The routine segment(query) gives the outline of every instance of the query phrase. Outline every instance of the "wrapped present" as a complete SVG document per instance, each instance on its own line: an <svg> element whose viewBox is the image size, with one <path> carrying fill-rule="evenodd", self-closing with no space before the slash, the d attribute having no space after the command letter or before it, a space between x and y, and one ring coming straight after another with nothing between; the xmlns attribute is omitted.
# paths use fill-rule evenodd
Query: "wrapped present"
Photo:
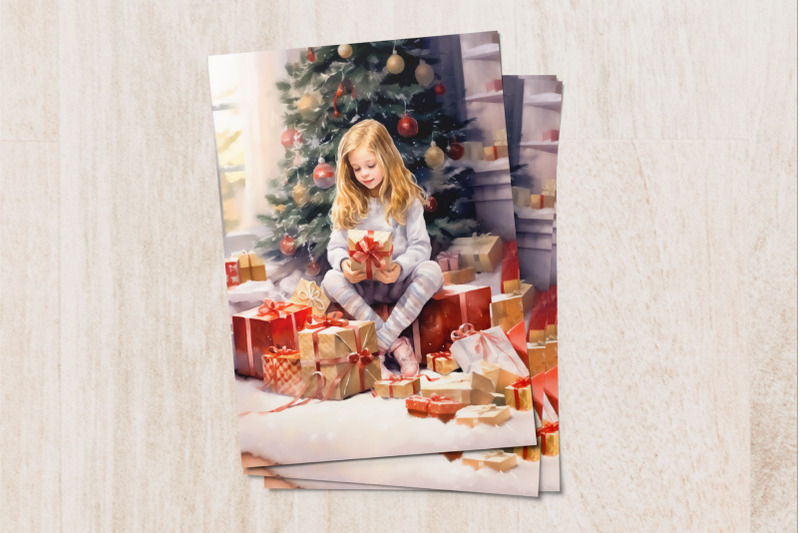
<svg viewBox="0 0 800 533"><path fill-rule="evenodd" d="M392 257L393 246L390 232L367 230L348 230L347 234L349 255L351 259L351 267L353 271L366 272L367 279L374 279L374 273L381 270L386 271L391 270L393 266Z"/></svg>
<svg viewBox="0 0 800 533"><path fill-rule="evenodd" d="M375 382L374 389L377 395L386 398L395 398L402 399L413 395L419 393L420 389L420 376L410 377L412 378L401 376L393 376Z"/></svg>
<svg viewBox="0 0 800 533"><path fill-rule="evenodd" d="M524 313L522 299L522 295L517 293L512 292L510 293L493 295L491 306L491 318L492 326L498 326L502 328L505 333L521 322L524 322ZM524 340L524 325L522 335Z"/></svg>
<svg viewBox="0 0 800 533"><path fill-rule="evenodd" d="M556 339L551 341L546 341L544 355L545 353L545 371L548 371L557 366L558 362L558 343Z"/></svg>
<svg viewBox="0 0 800 533"><path fill-rule="evenodd" d="M495 146L484 146L484 160L489 161L494 161L498 159L498 154L497 150Z"/></svg>
<svg viewBox="0 0 800 533"><path fill-rule="evenodd" d="M512 186L512 194L513 202L516 207L530 207L531 199L531 194L529 189L522 187Z"/></svg>
<svg viewBox="0 0 800 533"><path fill-rule="evenodd" d="M507 144L494 144L494 151L496 158L500 159L501 158L509 158L509 150Z"/></svg>
<svg viewBox="0 0 800 533"><path fill-rule="evenodd" d="M523 376L510 372L501 367L497 364L482 360L480 363L479 373L488 378L493 383L495 392L503 394L505 390L505 388L523 377Z"/></svg>
<svg viewBox="0 0 800 533"><path fill-rule="evenodd" d="M502 241L498 236L487 234L479 235L474 233L472 237L464 237L454 239L450 250L460 252L463 264L474 267L477 272L494 272L503 259L503 245Z"/></svg>
<svg viewBox="0 0 800 533"><path fill-rule="evenodd" d="M500 327L494 327L484 330L477 330L472 324L466 323L450 335L453 341L450 351L464 372L480 371L482 360L497 364L506 370L520 376L527 375L528 370L508 338Z"/></svg>
<svg viewBox="0 0 800 533"><path fill-rule="evenodd" d="M559 130L557 129L550 129L544 131L542 138L543 141L558 141L559 139Z"/></svg>
<svg viewBox="0 0 800 533"><path fill-rule="evenodd" d="M445 396L465 404L480 405L493 403L492 393L495 392L494 386L490 379L478 373L472 372L467 374L459 373L450 374L435 381L423 382L421 388L421 396L431 397L435 394L441 396Z"/></svg>
<svg viewBox="0 0 800 533"><path fill-rule="evenodd" d="M276 393L299 397L305 385L301 372L300 357L300 352L292 348L272 346L262 357L265 389Z"/></svg>
<svg viewBox="0 0 800 533"><path fill-rule="evenodd" d="M511 411L508 405L502 407L494 404L488 404L486 405L472 405L464 407L456 413L456 420L457 424L475 427L480 423L497 426L501 425L511 417Z"/></svg>
<svg viewBox="0 0 800 533"><path fill-rule="evenodd" d="M487 328L491 325L490 311L491 295L491 289L487 286L482 287L473 285L453 285L438 292L424 305L416 323L412 324L414 349L416 353L420 355L433 352L446 351L451 343L451 333L459 327L463 322L472 322L476 327Z"/></svg>
<svg viewBox="0 0 800 533"><path fill-rule="evenodd" d="M503 294L518 294L522 296L523 308L525 313L533 308L535 299L535 291L532 284L516 279L511 279L502 282Z"/></svg>
<svg viewBox="0 0 800 533"><path fill-rule="evenodd" d="M441 251L437 256L436 260L440 267L443 272L450 271L459 270L459 255L460 255L458 251Z"/></svg>
<svg viewBox="0 0 800 533"><path fill-rule="evenodd" d="M540 461L540 449L538 445L536 446L527 446L515 447L514 450L515 454L523 460L534 462Z"/></svg>
<svg viewBox="0 0 800 533"><path fill-rule="evenodd" d="M475 280L476 276L474 267L466 267L461 269L445 271L443 273L445 285L462 284L466 284Z"/></svg>
<svg viewBox="0 0 800 533"><path fill-rule="evenodd" d="M266 281L267 279L264 260L255 253L243 251L233 256L230 260L237 261L238 265L240 282L243 283L247 281Z"/></svg>
<svg viewBox="0 0 800 533"><path fill-rule="evenodd" d="M484 155L483 148L483 144L479 142L467 141L469 142L463 142L461 143L464 149L465 155L465 159L471 161L482 161Z"/></svg>
<svg viewBox="0 0 800 533"><path fill-rule="evenodd" d="M239 266L239 261L236 259L229 259L225 261L225 265L227 284L228 288L239 285L241 281Z"/></svg>
<svg viewBox="0 0 800 533"><path fill-rule="evenodd" d="M234 347L234 360L236 372L242 375L263 378L262 356L273 346L297 347L298 332L303 328L306 320L311 314L311 307L291 302L283 302L266 299L262 305L234 315L232 320Z"/></svg>
<svg viewBox="0 0 800 533"><path fill-rule="evenodd" d="M559 433L558 422L543 421L542 426L537 430L537 434L542 454L546 456L555 456L559 454Z"/></svg>
<svg viewBox="0 0 800 533"><path fill-rule="evenodd" d="M288 301L310 306L314 315L322 315L326 312L331 302L316 283L312 281L301 278L294 292Z"/></svg>
<svg viewBox="0 0 800 533"><path fill-rule="evenodd" d="M539 343L527 343L529 367L530 373L531 376L535 376L545 371L545 354L546 348L545 344Z"/></svg>
<svg viewBox="0 0 800 533"><path fill-rule="evenodd" d="M463 403L454 400L448 397L434 394L430 397L416 396L411 396L406 398L406 407L410 415L424 418L430 416L438 418L444 422L451 420L460 409L464 407Z"/></svg>
<svg viewBox="0 0 800 533"><path fill-rule="evenodd" d="M551 195L541 194L535 195L531 194L531 203L530 207L536 209L549 208L553 208L555 205L555 196Z"/></svg>
<svg viewBox="0 0 800 533"><path fill-rule="evenodd" d="M533 402L531 384L531 376L521 378L505 388L504 392L507 405L521 411L531 410L533 407Z"/></svg>
<svg viewBox="0 0 800 533"><path fill-rule="evenodd" d="M301 370L304 379L309 386L304 396L339 400L373 388L375 383L381 379L380 361L377 356L378 348L374 321L350 321L343 319L339 313L331 313L325 316L313 315L306 321L305 328L299 334L299 343Z"/></svg>
<svg viewBox="0 0 800 533"><path fill-rule="evenodd" d="M476 470L487 467L497 471L504 472L509 470L517 465L517 454L507 453L499 450L497 451L485 452L477 454L467 454L462 457L462 465L470 466Z"/></svg>
<svg viewBox="0 0 800 533"><path fill-rule="evenodd" d="M428 369L443 375L448 374L459 368L458 364L453 358L451 353L447 351L443 351L439 352L433 352L426 355L427 365Z"/></svg>
<svg viewBox="0 0 800 533"><path fill-rule="evenodd" d="M492 92L501 91L503 90L502 80L500 79L496 79L491 81L486 84L486 91L490 93Z"/></svg>
<svg viewBox="0 0 800 533"><path fill-rule="evenodd" d="M505 145L506 146L508 145L507 136L507 130L504 128L500 129L494 130L494 144L497 146Z"/></svg>

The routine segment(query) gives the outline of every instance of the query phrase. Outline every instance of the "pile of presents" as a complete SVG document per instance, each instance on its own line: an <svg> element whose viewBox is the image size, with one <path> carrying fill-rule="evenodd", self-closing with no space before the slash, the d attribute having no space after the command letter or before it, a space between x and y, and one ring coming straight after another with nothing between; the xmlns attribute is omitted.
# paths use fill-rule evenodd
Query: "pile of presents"
<svg viewBox="0 0 800 533"><path fill-rule="evenodd" d="M466 426L501 425L512 416L512 410L524 411L533 409L538 401L532 393L531 381L540 379L546 365L546 319L543 331L525 331L525 311L535 309L537 302L532 286L515 279L503 283L504 294L492 295L490 287L469 284L478 272L493 272L501 266L506 248L498 236L479 235L455 240L451 248L436 258L449 282L425 306L417 319L405 332L430 372L411 377L397 376L382 380L375 325L372 321L352 320L341 307L330 301L314 281L301 279L288 301L265 300L261 305L232 316L235 367L238 374L263 379L265 390L291 397L341 400L370 390L377 401L403 400L409 416L433 418ZM391 267L391 234L374 231L351 231L348 235L351 260L371 278L378 269ZM250 270L255 263L248 253L231 259L241 270L245 255ZM384 304L374 306L378 315L387 318L394 306ZM533 456L533 449L520 449L520 457ZM488 467L497 463L497 455L486 463ZM548 300L539 297L541 309Z"/></svg>
<svg viewBox="0 0 800 533"><path fill-rule="evenodd" d="M506 129L499 129L494 131L494 139L492 145L485 146L479 142L462 142L464 153L464 158L469 161L494 161L500 159L509 157ZM498 79L494 82L490 82L486 87L491 93L493 84L501 83Z"/></svg>
<svg viewBox="0 0 800 533"><path fill-rule="evenodd" d="M532 194L531 190L524 187L512 186L512 197L515 207L539 209L548 208L554 208L556 200L556 185L555 180L546 180L543 184L541 194Z"/></svg>

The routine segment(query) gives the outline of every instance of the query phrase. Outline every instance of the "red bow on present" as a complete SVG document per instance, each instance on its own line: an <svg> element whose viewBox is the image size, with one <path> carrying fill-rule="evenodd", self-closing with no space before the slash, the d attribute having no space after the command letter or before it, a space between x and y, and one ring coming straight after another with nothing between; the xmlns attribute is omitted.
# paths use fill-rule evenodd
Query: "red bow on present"
<svg viewBox="0 0 800 533"><path fill-rule="evenodd" d="M474 326L470 323L465 323L451 333L451 339L455 342L466 338L472 335L479 335L481 341L475 347L477 352L484 360L488 360L489 356L491 352L490 343L497 345L500 341L499 337L485 331L476 330Z"/></svg>
<svg viewBox="0 0 800 533"><path fill-rule="evenodd" d="M435 393L434 393L429 397L430 401L452 401L450 397L446 396L441 396Z"/></svg>
<svg viewBox="0 0 800 533"><path fill-rule="evenodd" d="M267 356L270 357L274 357L292 355L299 355L299 351L295 349L284 346L280 347L275 346L271 346L268 351Z"/></svg>
<svg viewBox="0 0 800 533"><path fill-rule="evenodd" d="M364 348L360 352L356 352L349 354L348 359L349 363L356 365L360 368L363 368L373 361L374 357L368 349Z"/></svg>
<svg viewBox="0 0 800 533"><path fill-rule="evenodd" d="M451 338L454 342L465 338L471 335L474 335L480 333L474 327L471 323L465 323L451 333Z"/></svg>
<svg viewBox="0 0 800 533"><path fill-rule="evenodd" d="M265 316L270 319L283 318L287 316L286 310L295 304L288 302L277 302L269 299L265 299L263 304L258 309L257 316Z"/></svg>
<svg viewBox="0 0 800 533"><path fill-rule="evenodd" d="M529 387L531 384L531 378L529 375L528 377L524 377L517 380L513 383L510 386L516 389L525 387Z"/></svg>
<svg viewBox="0 0 800 533"><path fill-rule="evenodd" d="M368 279L372 279L372 265L374 264L377 269L383 269L386 264L385 258L390 257L393 248L387 251L379 249L384 245L372 238L371 231L356 244L356 249L348 252L349 254L356 262L365 264L367 277Z"/></svg>
<svg viewBox="0 0 800 533"><path fill-rule="evenodd" d="M349 325L349 321L343 318L343 312L337 311L323 315L310 315L306 320L305 328L310 329L318 329L330 327L344 327Z"/></svg>
<svg viewBox="0 0 800 533"><path fill-rule="evenodd" d="M542 438L545 434L554 433L559 430L559 426L558 422L551 422L547 421L537 430L537 436Z"/></svg>

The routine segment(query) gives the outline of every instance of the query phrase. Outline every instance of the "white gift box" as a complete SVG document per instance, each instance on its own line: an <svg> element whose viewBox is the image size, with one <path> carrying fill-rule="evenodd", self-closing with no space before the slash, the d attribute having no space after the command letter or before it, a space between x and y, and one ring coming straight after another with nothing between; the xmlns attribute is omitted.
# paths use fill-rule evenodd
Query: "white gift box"
<svg viewBox="0 0 800 533"><path fill-rule="evenodd" d="M477 331L468 324L453 333L453 343L450 349L451 354L464 372L481 372L481 360L496 364L507 371L520 376L528 375L529 371L517 354L508 338L501 327L497 326L481 331Z"/></svg>

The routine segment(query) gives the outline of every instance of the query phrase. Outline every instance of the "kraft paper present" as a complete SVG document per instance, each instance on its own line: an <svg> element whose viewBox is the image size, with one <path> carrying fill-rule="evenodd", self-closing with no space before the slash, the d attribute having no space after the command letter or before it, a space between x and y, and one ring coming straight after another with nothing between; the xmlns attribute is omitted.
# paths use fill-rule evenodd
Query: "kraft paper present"
<svg viewBox="0 0 800 533"><path fill-rule="evenodd" d="M489 234L479 235L476 234L471 237L463 237L454 239L450 248L451 251L457 251L461 253L462 265L474 267L476 272L494 272L501 263L503 256L503 243L499 236Z"/></svg>
<svg viewBox="0 0 800 533"><path fill-rule="evenodd" d="M494 386L490 379L482 375L473 372L465 374L460 372L447 375L436 381L423 382L421 386L421 394L425 397L431 397L435 394L441 396L446 396L456 401L466 404L478 405L491 404L493 400Z"/></svg>
<svg viewBox="0 0 800 533"><path fill-rule="evenodd" d="M383 379L375 382L374 388L376 395L386 398L395 398L402 399L413 395L419 393L420 389L420 377L416 376L412 378L408 378L401 376L394 376L388 379Z"/></svg>
<svg viewBox="0 0 800 533"><path fill-rule="evenodd" d="M480 361L480 373L491 380L495 388L495 392L504 393L506 387L525 376L515 374L502 368L498 364L485 361Z"/></svg>
<svg viewBox="0 0 800 533"><path fill-rule="evenodd" d="M531 383L531 377L527 376L518 380L505 388L504 391L506 405L521 411L531 410L533 407L533 401Z"/></svg>
<svg viewBox="0 0 800 533"><path fill-rule="evenodd" d="M444 280L446 285L459 284L466 284L475 280L476 276L474 267L467 267L460 269L447 271L443 271Z"/></svg>
<svg viewBox="0 0 800 533"><path fill-rule="evenodd" d="M326 312L330 304L330 299L326 296L318 285L313 281L301 279L298 284L294 293L289 299L289 301L309 306L313 309L313 314L322 315Z"/></svg>
<svg viewBox="0 0 800 533"><path fill-rule="evenodd" d="M498 471L503 472L507 471L517 466L517 455L500 451L495 451L476 454L465 454L462 458L462 464L478 470L485 467Z"/></svg>
<svg viewBox="0 0 800 533"><path fill-rule="evenodd" d="M374 279L374 274L379 271L387 271L393 268L392 253L393 249L392 242L392 237L390 232L367 230L347 230L348 250L351 261L351 267L353 271L366 272L367 279Z"/></svg>
<svg viewBox="0 0 800 533"><path fill-rule="evenodd" d="M491 425L501 425L511 417L511 408L507 405L502 407L494 404L488 404L486 405L472 405L464 407L456 413L456 420L457 424L466 425L470 427L476 427L479 423Z"/></svg>

